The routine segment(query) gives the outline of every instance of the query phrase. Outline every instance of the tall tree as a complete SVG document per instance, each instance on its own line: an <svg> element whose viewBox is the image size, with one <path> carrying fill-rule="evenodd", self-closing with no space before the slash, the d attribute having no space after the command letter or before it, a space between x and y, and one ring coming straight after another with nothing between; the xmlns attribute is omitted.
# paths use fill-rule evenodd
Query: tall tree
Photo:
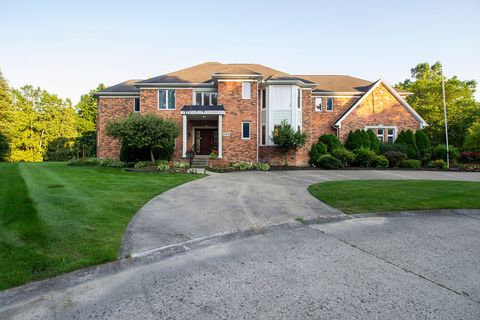
<svg viewBox="0 0 480 320"><path fill-rule="evenodd" d="M408 103L424 118L429 125L425 131L431 138L433 144L445 143L445 136L443 110L441 76L441 65L439 61L431 65L428 63L421 63L411 69L411 75L412 79L408 79L398 85L399 88L414 93L407 98ZM454 76L445 80L445 87L447 107L447 116L450 142L454 145L461 147L463 146L467 130L471 125L480 115L480 103L475 100L474 96L476 88L476 82L473 80L461 80Z"/></svg>
<svg viewBox="0 0 480 320"><path fill-rule="evenodd" d="M103 90L107 87L101 82L96 88L92 90L87 94L82 95L79 102L74 106L77 111L80 119L79 124L79 129L82 134L91 131L96 131L97 110L97 106L98 100L93 96L98 92Z"/></svg>

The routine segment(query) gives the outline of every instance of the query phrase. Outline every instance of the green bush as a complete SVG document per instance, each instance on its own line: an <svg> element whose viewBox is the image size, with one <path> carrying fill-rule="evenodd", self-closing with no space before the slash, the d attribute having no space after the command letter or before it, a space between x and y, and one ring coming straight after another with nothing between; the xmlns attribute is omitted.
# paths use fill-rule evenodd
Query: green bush
<svg viewBox="0 0 480 320"><path fill-rule="evenodd" d="M71 166L96 166L100 165L100 160L96 158L72 158L67 164Z"/></svg>
<svg viewBox="0 0 480 320"><path fill-rule="evenodd" d="M412 168L416 169L421 167L421 162L420 160L412 159L408 159L400 162L399 167L404 168Z"/></svg>
<svg viewBox="0 0 480 320"><path fill-rule="evenodd" d="M374 158L376 155L376 153L368 148L364 147L362 147L355 151L356 156L355 159L355 163L357 166L364 167L370 167Z"/></svg>
<svg viewBox="0 0 480 320"><path fill-rule="evenodd" d="M446 146L443 144L436 146L433 151L433 156L434 160L446 160ZM458 148L457 148L453 146L449 146L449 155L450 161L451 163L455 163L457 161L460 154Z"/></svg>
<svg viewBox="0 0 480 320"><path fill-rule="evenodd" d="M401 162L407 159L407 156L404 152L396 151L391 150L393 151L388 151L384 153L384 156L388 159L390 168L391 167L395 167L399 166L400 162Z"/></svg>
<svg viewBox="0 0 480 320"><path fill-rule="evenodd" d="M327 154L328 155L323 155L319 157L318 162L318 167L325 169L338 169L343 167L342 161L332 156Z"/></svg>
<svg viewBox="0 0 480 320"><path fill-rule="evenodd" d="M376 153L378 154L380 151L380 142L376 134L373 129L368 129L367 132L370 142L370 149Z"/></svg>
<svg viewBox="0 0 480 320"><path fill-rule="evenodd" d="M166 160L159 160L161 161L156 161L157 169L158 171L163 172L167 172L171 169L168 161Z"/></svg>
<svg viewBox="0 0 480 320"><path fill-rule="evenodd" d="M268 163L262 162L258 162L253 165L253 168L258 171L268 171L270 169L270 165Z"/></svg>
<svg viewBox="0 0 480 320"><path fill-rule="evenodd" d="M334 149L331 153L331 155L340 160L341 160L344 165L353 165L355 161L355 154L351 151L350 151L343 147L342 147Z"/></svg>
<svg viewBox="0 0 480 320"><path fill-rule="evenodd" d="M417 131L415 134L416 143L419 153L419 160L424 164L430 161L432 154L431 149L431 145L429 137L422 131Z"/></svg>
<svg viewBox="0 0 480 320"><path fill-rule="evenodd" d="M314 144L313 144L311 149L310 152L310 164L316 166L316 162L317 163L320 156L326 154L327 152L327 145L321 142L318 143Z"/></svg>
<svg viewBox="0 0 480 320"><path fill-rule="evenodd" d="M444 160L440 159L438 160L431 161L429 164L429 167L431 167L439 169L448 169L447 164Z"/></svg>
<svg viewBox="0 0 480 320"><path fill-rule="evenodd" d="M389 166L389 160L383 155L375 155L372 160L371 166L377 168L388 168Z"/></svg>
<svg viewBox="0 0 480 320"><path fill-rule="evenodd" d="M139 161L134 164L134 168L143 168L147 167L152 166L155 164L150 161Z"/></svg>
<svg viewBox="0 0 480 320"><path fill-rule="evenodd" d="M340 141L335 134L324 134L320 136L319 141L320 142L326 145L327 149L327 152L331 153L334 150L342 147L342 145Z"/></svg>
<svg viewBox="0 0 480 320"><path fill-rule="evenodd" d="M354 131L350 131L348 135L345 143L345 147L350 150L353 151L357 150L363 147L364 148L370 148L370 140L369 136L367 132L363 130L358 129Z"/></svg>
<svg viewBox="0 0 480 320"><path fill-rule="evenodd" d="M120 153L120 160L126 162L151 161L150 152L147 147L139 148L122 145ZM170 161L173 155L174 147L170 146L165 148L154 148L153 151L155 159L161 160L165 160Z"/></svg>
<svg viewBox="0 0 480 320"><path fill-rule="evenodd" d="M126 166L126 163L121 161L116 160L114 159L106 158L100 160L99 165L103 167L111 167L122 168Z"/></svg>
<svg viewBox="0 0 480 320"><path fill-rule="evenodd" d="M406 154L406 146L402 144L398 144L387 142L385 143L381 143L380 146L380 154L385 154L386 152L393 151L401 152Z"/></svg>
<svg viewBox="0 0 480 320"><path fill-rule="evenodd" d="M395 142L395 144L405 145L407 157L410 159L418 159L419 157L419 153L414 133L410 130L403 130L405 131L401 131L397 138Z"/></svg>

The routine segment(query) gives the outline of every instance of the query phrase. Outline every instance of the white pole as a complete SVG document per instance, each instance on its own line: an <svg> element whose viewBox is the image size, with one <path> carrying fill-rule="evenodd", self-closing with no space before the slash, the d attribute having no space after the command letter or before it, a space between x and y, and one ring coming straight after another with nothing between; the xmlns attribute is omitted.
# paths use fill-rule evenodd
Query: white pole
<svg viewBox="0 0 480 320"><path fill-rule="evenodd" d="M443 104L445 131L446 151L446 160L448 169L450 167L449 156L449 149L448 132L447 117L446 104L445 89L444 80L443 69L443 65L441 70L442 84Z"/></svg>

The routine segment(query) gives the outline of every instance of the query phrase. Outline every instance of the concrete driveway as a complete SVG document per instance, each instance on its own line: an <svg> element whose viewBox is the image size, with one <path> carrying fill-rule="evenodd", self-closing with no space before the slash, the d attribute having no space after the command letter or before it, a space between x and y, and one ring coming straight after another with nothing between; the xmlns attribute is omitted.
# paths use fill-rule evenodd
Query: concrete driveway
<svg viewBox="0 0 480 320"><path fill-rule="evenodd" d="M339 170L333 171L304 170L300 171L248 172L217 174L177 187L154 198L139 211L131 222L126 232L119 256L136 255L158 248L200 238L252 227L257 227L289 221L299 217L307 219L333 220L344 215L340 212L319 201L308 193L307 187L314 183L333 180L368 179L424 179L480 181L480 173L468 173L425 171L370 170Z"/></svg>
<svg viewBox="0 0 480 320"><path fill-rule="evenodd" d="M343 221L305 226L296 222L267 227L252 235L242 234L232 238L222 238L218 241L204 240L203 244L180 246L184 253L162 256L157 252L149 255L79 271L59 278L0 292L0 319L463 319L480 319L480 210L458 211L451 212L408 213L359 217Z"/></svg>

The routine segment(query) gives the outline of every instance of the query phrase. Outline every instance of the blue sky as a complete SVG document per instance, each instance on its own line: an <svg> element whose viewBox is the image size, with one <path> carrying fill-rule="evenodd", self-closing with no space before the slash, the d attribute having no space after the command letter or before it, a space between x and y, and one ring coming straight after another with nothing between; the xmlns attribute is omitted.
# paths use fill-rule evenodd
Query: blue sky
<svg viewBox="0 0 480 320"><path fill-rule="evenodd" d="M151 77L207 61L217 61L227 63L260 63L293 74L347 74L374 81L381 77L394 84L410 76L410 69L420 62L442 61L447 76L457 75L462 79L473 79L480 83L480 1L295 1L131 1L19 1L1 0L0 5L0 32L2 45L0 49L0 68L13 87L29 83L77 102L80 95L95 87L101 82L111 85L130 79Z"/></svg>

